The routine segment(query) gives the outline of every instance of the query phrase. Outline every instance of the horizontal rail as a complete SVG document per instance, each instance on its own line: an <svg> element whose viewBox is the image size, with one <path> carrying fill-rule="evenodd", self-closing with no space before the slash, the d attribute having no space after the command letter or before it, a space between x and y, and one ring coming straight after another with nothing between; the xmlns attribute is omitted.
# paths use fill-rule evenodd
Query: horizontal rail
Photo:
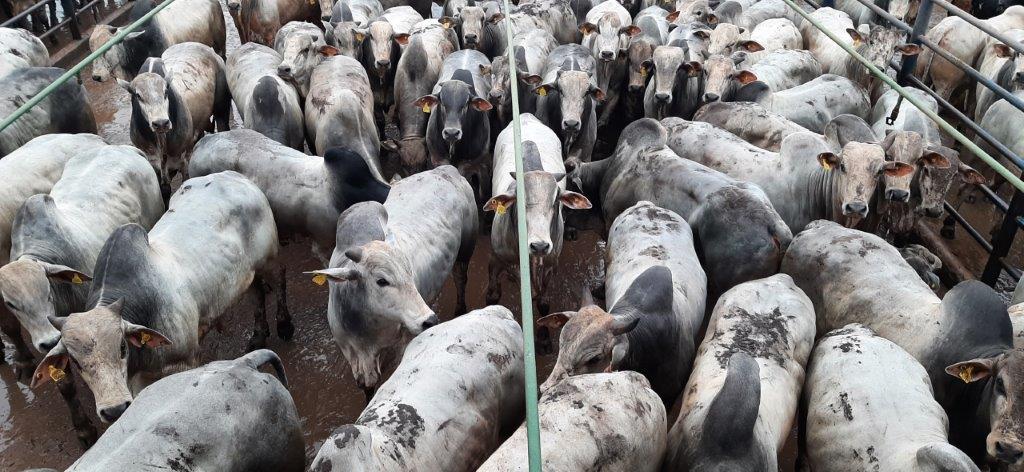
<svg viewBox="0 0 1024 472"><path fill-rule="evenodd" d="M984 20L981 20L966 12L946 0L930 0L934 3L944 8L949 13L958 17L1017 51L1019 53L1024 53L1024 45L1020 45L1004 34L993 28Z"/></svg>
<svg viewBox="0 0 1024 472"><path fill-rule="evenodd" d="M11 27L25 19L37 10L55 1L56 0L44 0L30 7L9 19L1 24L0 27Z"/></svg>

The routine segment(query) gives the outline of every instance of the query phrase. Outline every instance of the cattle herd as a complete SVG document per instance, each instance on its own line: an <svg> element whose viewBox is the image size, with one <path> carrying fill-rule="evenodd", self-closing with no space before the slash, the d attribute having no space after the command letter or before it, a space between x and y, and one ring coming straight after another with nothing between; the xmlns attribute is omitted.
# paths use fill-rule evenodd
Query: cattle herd
<svg viewBox="0 0 1024 472"><path fill-rule="evenodd" d="M800 465L813 471L1024 471L1024 351L1013 333L1024 329L1024 305L1009 308L989 286L968 280L945 291L933 271L940 263L925 247L905 244L919 219L941 217L947 191L987 182L932 121L781 0L521 0L509 10L495 0L335 0L176 0L136 32L98 25L88 41L93 51L124 35L92 63L92 79L116 81L130 96L130 146L101 140L84 86L70 80L0 134L0 327L15 353L11 368L34 388L59 388L84 453L69 471L195 470L304 470L303 432L280 357L265 348L272 331L287 342L293 335L281 243L308 244L324 268L307 273L312 283L329 287L325 313L334 340L367 405L354 424L339 425L308 464L316 471L526 471L524 343L518 316L497 302L516 272L520 237L527 241L538 349L558 352L553 370L540 387L539 414L544 471L777 471L783 446L796 429ZM905 35L854 0L808 13L874 65L893 74L890 61L919 53L918 71L944 99L955 99L1005 145L1024 155L1023 113L978 85L949 62L905 41ZM60 75L40 41L24 30L0 28L0 116L7 116ZM929 38L1024 99L1024 56L955 17L935 20ZM550 291L564 242L582 231L598 231L606 250L602 283L578 288L578 311L552 312ZM234 360L203 363L199 343L212 328L242 336L247 329L222 325L226 309L251 296L254 318L247 351ZM466 305L468 266L481 234L490 238L485 308ZM1024 6L1011 6L986 22L1012 39L1024 40ZM454 313L435 313L431 306L450 276L458 293ZM885 9L912 23L918 2L890 0ZM227 49L225 7L240 35L241 47ZM130 15L135 20L156 7L152 0L136 0ZM106 430L101 436L84 404L91 398ZM524 198L526 235L517 227L518 198ZM920 102L939 110L932 96L911 89ZM512 128L514 101L519 104L520 139ZM230 130L233 102L242 126Z"/></svg>

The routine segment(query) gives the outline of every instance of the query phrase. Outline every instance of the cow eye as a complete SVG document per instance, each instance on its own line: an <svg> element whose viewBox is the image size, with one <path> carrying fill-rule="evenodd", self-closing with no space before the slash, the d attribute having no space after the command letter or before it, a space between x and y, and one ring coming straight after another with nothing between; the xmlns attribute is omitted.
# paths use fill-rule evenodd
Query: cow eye
<svg viewBox="0 0 1024 472"><path fill-rule="evenodd" d="M601 360L601 356L600 355L596 355L586 360L586 365L590 366L594 366L598 364Z"/></svg>
<svg viewBox="0 0 1024 472"><path fill-rule="evenodd" d="M381 287L386 287L390 285L389 281L383 278L380 278L376 280L376 284Z"/></svg>
<svg viewBox="0 0 1024 472"><path fill-rule="evenodd" d="M1002 396L1006 396L1005 384L1001 377L997 377L995 384L995 390L998 395Z"/></svg>
<svg viewBox="0 0 1024 472"><path fill-rule="evenodd" d="M845 163L841 163L839 166L840 171L845 173L846 172Z"/></svg>

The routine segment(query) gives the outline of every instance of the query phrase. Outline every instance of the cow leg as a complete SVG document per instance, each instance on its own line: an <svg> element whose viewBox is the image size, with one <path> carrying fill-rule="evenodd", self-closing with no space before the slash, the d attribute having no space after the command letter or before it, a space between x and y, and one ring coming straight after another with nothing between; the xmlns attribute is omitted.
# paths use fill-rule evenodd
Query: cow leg
<svg viewBox="0 0 1024 472"><path fill-rule="evenodd" d="M286 341L290 341L293 337L295 331L291 316L287 306L287 285L285 268L283 266L278 269L275 282L274 289L276 293L276 315L277 325L276 325L278 337Z"/></svg>
<svg viewBox="0 0 1024 472"><path fill-rule="evenodd" d="M24 340L22 336L20 323L17 320L6 308L0 306L0 332L7 336L8 340L15 348L14 363L12 367L17 378L22 379L28 379L34 371L35 365L33 354ZM0 351L0 363L4 362L4 356Z"/></svg>
<svg viewBox="0 0 1024 472"><path fill-rule="evenodd" d="M71 370L67 370L65 378L57 382L58 389L69 409L72 423L80 445L83 451L94 445L98 438L98 434L97 430L88 417L82 407L81 403L78 399L73 375Z"/></svg>
<svg viewBox="0 0 1024 472"><path fill-rule="evenodd" d="M247 348L247 352L266 347L270 332L266 314L266 293L265 282L258 275L249 289L249 294L255 297L256 311L254 314L254 322L253 333Z"/></svg>
<svg viewBox="0 0 1024 472"><path fill-rule="evenodd" d="M501 263L492 252L488 264L488 285L486 293L486 300L487 305L492 305L497 304L500 300L502 295L501 284L501 276L504 271Z"/></svg>
<svg viewBox="0 0 1024 472"><path fill-rule="evenodd" d="M459 316L467 312L466 295L466 288L468 281L468 261L456 261L453 266L452 273L456 289L457 302L455 307L454 316Z"/></svg>

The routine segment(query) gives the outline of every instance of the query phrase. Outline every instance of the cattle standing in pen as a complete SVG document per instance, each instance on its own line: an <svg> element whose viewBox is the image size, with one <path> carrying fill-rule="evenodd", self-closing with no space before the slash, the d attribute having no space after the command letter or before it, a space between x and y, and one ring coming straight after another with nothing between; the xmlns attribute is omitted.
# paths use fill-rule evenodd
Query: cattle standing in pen
<svg viewBox="0 0 1024 472"><path fill-rule="evenodd" d="M383 380L381 376L400 358L408 339L437 324L438 317L427 303L437 297L449 273L453 274L457 296L456 315L466 311L465 290L469 260L474 250L478 227L478 216L471 186L452 166L443 166L399 180L392 188L385 203L366 202L350 206L338 219L336 244L329 268L312 272L316 283L331 281L327 314L334 338L349 364L357 384L370 397Z"/></svg>
<svg viewBox="0 0 1024 472"><path fill-rule="evenodd" d="M616 0L607 0L595 6L588 12L584 22L579 27L583 35L582 44L589 49L597 63L595 72L597 86L606 93L606 98L600 107L601 111L598 120L598 127L603 127L608 123L619 102L620 91L626 79L626 52L629 46L629 39L640 33L640 28L631 24L630 13Z"/></svg>
<svg viewBox="0 0 1024 472"><path fill-rule="evenodd" d="M493 107L486 97L491 87L490 62L484 54L475 50L463 50L454 52L445 58L441 72L431 94L419 98L413 105L431 113L427 123L425 139L430 156L431 167L446 164L455 165L478 189L486 175L479 168L491 150L490 123L488 113Z"/></svg>
<svg viewBox="0 0 1024 472"><path fill-rule="evenodd" d="M323 155L331 148L344 147L357 153L364 158L375 174L380 174L379 153L380 143L373 117L373 98L368 77L359 62L346 56L335 56L321 62L312 72L310 91L306 98L305 113L306 134L312 150L318 155Z"/></svg>
<svg viewBox="0 0 1024 472"><path fill-rule="evenodd" d="M396 102L402 104L399 97L400 91L394 86L398 80L396 70L401 56L408 47L413 26L422 21L424 17L408 6L398 6L387 9L362 30L356 30L361 37L362 56L358 58L363 65L370 80L374 98L375 119L379 130L383 132L386 117L390 109ZM428 48L431 52L436 45L432 44ZM418 71L423 68L420 64ZM431 81L430 86L435 82Z"/></svg>
<svg viewBox="0 0 1024 472"><path fill-rule="evenodd" d="M723 102L719 101L706 104L694 115L693 120L709 123L722 130L729 132L762 149L774 152L778 152L785 137L798 132L809 132L809 130L783 116L773 112L756 103L750 102Z"/></svg>
<svg viewBox="0 0 1024 472"><path fill-rule="evenodd" d="M336 48L327 44L320 28L309 23L293 21L283 26L276 35L273 46L276 51L281 55L282 59L277 68L278 75L293 84L304 99L309 94L311 76L316 67L327 57L331 57L339 52Z"/></svg>
<svg viewBox="0 0 1024 472"><path fill-rule="evenodd" d="M260 190L237 172L225 172L187 180L171 199L167 212L148 233L141 225L129 224L116 229L100 251L85 311L50 321L61 333L60 339L38 366L31 382L35 388L49 379L58 380L73 363L95 397L97 415L105 422L113 422L124 412L141 389L163 377L195 367L199 362L199 341L215 325L225 310L247 291L256 296L256 321L250 347L263 347L269 334L264 298L265 280L273 280L278 248L277 233L269 204Z"/></svg>
<svg viewBox="0 0 1024 472"><path fill-rule="evenodd" d="M692 116L700 106L704 80L700 80L702 69L701 63L688 57L693 57L693 53L671 42L667 45L657 47L654 51L652 58L642 65L652 77L644 96L644 116L648 118L662 118L671 116L688 117Z"/></svg>
<svg viewBox="0 0 1024 472"><path fill-rule="evenodd" d="M52 133L97 133L97 128L92 109L87 99L84 87L74 82L65 82L9 126L0 132L0 158L9 154L35 138ZM64 73L64 69L45 67L30 67L16 70L6 76L0 78L0 116L9 117L23 104L39 93Z"/></svg>
<svg viewBox="0 0 1024 472"><path fill-rule="evenodd" d="M643 116L643 95L650 73L646 68L645 63L652 58L655 48L667 43L671 22L677 17L664 9L656 6L652 6L640 11L633 20L633 24L639 28L639 33L630 38L626 53L628 72L625 102L630 120Z"/></svg>
<svg viewBox="0 0 1024 472"><path fill-rule="evenodd" d="M335 3L325 20L329 22L326 37L327 43L339 49L339 54L361 60L363 56L363 43L367 33L365 29L384 12L379 0L344 0ZM322 6L330 0L321 0Z"/></svg>
<svg viewBox="0 0 1024 472"><path fill-rule="evenodd" d="M272 46L279 30L288 23L294 21L307 22L320 25L320 10L316 1L262 0L227 0L226 4L231 17L238 31L241 43L255 42L268 46Z"/></svg>
<svg viewBox="0 0 1024 472"><path fill-rule="evenodd" d="M519 107L520 113L535 113L538 96L531 92L534 84L530 83L530 75L539 77L543 72L548 54L557 47L557 42L550 32L542 29L534 29L515 35L512 41L513 53L515 60L515 74L517 79ZM512 100L509 73L510 66L506 53L494 58L491 65L491 89L487 95L496 109L491 112L495 123L505 126L512 121Z"/></svg>
<svg viewBox="0 0 1024 472"><path fill-rule="evenodd" d="M557 47L549 55L542 75L529 79L537 84L533 91L538 96L536 117L557 133L562 143L564 159L587 163L590 159L597 137L597 102L604 100L605 94L596 84L596 62L589 50L579 44L568 44Z"/></svg>
<svg viewBox="0 0 1024 472"><path fill-rule="evenodd" d="M302 151L305 143L305 130L301 99L294 86L278 76L277 67L281 61L281 56L271 48L254 42L243 44L228 56L226 67L227 81L236 107L245 127L296 150Z"/></svg>
<svg viewBox="0 0 1024 472"><path fill-rule="evenodd" d="M771 91L766 83L752 82L741 90L734 101L755 101L771 111L779 114L813 132L822 133L826 124L839 115L849 114L863 118L870 113L870 100L865 90L859 85L847 78L831 74L826 74L805 83L782 91Z"/></svg>

